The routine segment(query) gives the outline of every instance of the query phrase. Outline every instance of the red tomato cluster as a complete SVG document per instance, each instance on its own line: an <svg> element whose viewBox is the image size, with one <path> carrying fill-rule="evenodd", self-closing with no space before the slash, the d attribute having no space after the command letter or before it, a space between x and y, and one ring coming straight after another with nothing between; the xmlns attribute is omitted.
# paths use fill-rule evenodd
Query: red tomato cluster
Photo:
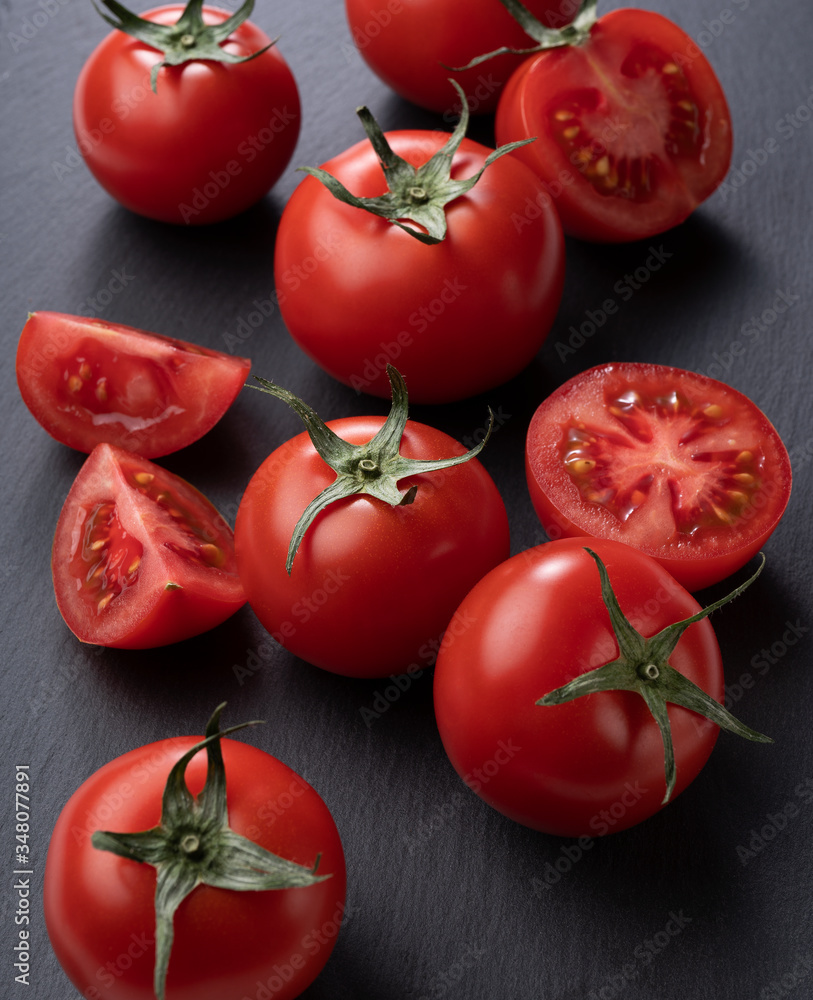
<svg viewBox="0 0 813 1000"><path fill-rule="evenodd" d="M571 24L558 24L555 5L426 0L375 13L366 2L345 1L350 32L368 65L409 101L462 118L453 133L410 130L383 134L366 108L358 111L368 138L309 170L284 209L276 240L275 275L284 321L298 346L333 377L359 391L393 398L391 415L323 421L288 390L257 380L296 411L307 429L270 454L246 487L234 532L195 487L150 461L197 441L224 415L246 381L250 361L123 326L47 312L32 313L19 340L16 375L24 402L52 437L89 455L66 500L54 538L52 569L58 609L80 641L143 649L188 638L220 623L248 601L262 625L295 656L348 677L382 677L435 663L435 710L444 748L464 782L487 770L475 790L498 811L536 829L567 836L622 830L650 816L698 776L722 728L765 742L723 708L722 658L710 623L690 593L739 571L761 548L783 515L792 483L788 453L764 413L735 389L686 371L649 364L607 364L582 373L541 402L528 428L525 472L533 504L551 542L509 559L508 518L498 489L472 450L407 416L407 386L413 403L447 403L488 391L518 374L534 358L556 318L564 280L564 234L601 243L643 239L681 223L723 180L731 158L731 122L723 91L706 59L675 24L655 13L619 9L596 20L594 0L584 0ZM71 979L87 997L236 1000L262 982L278 998L297 997L321 970L333 944L310 951L308 937L340 922L346 874L339 836L321 798L282 763L242 744L222 740L216 711L203 738L162 741L116 759L87 780L67 804L54 832L46 876L46 918L56 953ZM195 3L157 8L138 19L112 0L101 0L119 20L82 69L75 93L74 124L88 167L110 195L135 212L166 222L200 224L227 219L260 200L288 165L299 134L300 104L295 79L268 37L247 21L252 0L233 15ZM116 831L87 824L145 761L157 758L143 790L116 810ZM469 113L495 111L496 151L464 138ZM140 957L107 984L97 973L136 936L147 942ZM256 823L265 806L287 792L296 805L273 827ZM237 896L249 868L269 891ZM306 284L298 278L317 245L325 250ZM478 69L495 39L501 44L487 80ZM227 817L223 760L232 773ZM398 16L400 32L386 32L382 18Z"/></svg>

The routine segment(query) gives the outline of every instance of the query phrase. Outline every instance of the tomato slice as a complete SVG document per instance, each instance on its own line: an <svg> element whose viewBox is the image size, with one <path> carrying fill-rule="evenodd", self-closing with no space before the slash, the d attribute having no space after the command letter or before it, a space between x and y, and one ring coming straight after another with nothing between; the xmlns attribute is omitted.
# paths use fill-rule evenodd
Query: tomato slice
<svg viewBox="0 0 813 1000"><path fill-rule="evenodd" d="M672 367L617 362L583 372L560 387L540 405L530 423L526 446L526 471L533 504L550 538L586 535L622 541L656 557L687 590L701 589L730 575L755 555L779 523L791 493L791 469L788 454L776 430L755 404L737 390L704 376Z"/></svg>
<svg viewBox="0 0 813 1000"><path fill-rule="evenodd" d="M107 442L149 458L163 456L194 442L214 426L233 402L248 377L251 361L174 339L99 320L48 312L31 313L19 340L16 365L18 385L26 405L44 429L61 443L88 453L99 443Z"/></svg>
<svg viewBox="0 0 813 1000"><path fill-rule="evenodd" d="M210 502L189 483L141 457L104 443L93 450L74 482L58 519L52 553L52 571L58 607L67 625L81 641L120 648L149 648L174 642L199 634L221 623L246 602L237 573L232 531Z"/></svg>
<svg viewBox="0 0 813 1000"><path fill-rule="evenodd" d="M499 104L495 125L498 144L536 135L538 140L514 152L544 179L560 213L565 233L590 241L623 241L647 238L681 222L720 185L729 167L732 148L731 118L722 87L702 52L678 26L661 15L641 10L624 9L610 12L595 24L588 40L582 44L545 51L525 62L510 80Z"/></svg>

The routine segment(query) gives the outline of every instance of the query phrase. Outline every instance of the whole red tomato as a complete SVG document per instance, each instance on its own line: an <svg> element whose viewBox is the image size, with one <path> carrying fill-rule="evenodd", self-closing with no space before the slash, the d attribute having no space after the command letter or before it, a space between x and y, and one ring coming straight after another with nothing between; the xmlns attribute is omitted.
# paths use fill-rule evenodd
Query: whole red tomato
<svg viewBox="0 0 813 1000"><path fill-rule="evenodd" d="M450 467L409 475L400 472L392 503L364 492L338 498L316 514L291 557L290 543L307 507L338 479L335 472L320 455L306 432L279 446L258 469L245 491L235 522L235 547L238 569L249 603L266 629L287 649L308 662L340 674L358 677L381 677L433 664L442 635L460 601L477 580L509 554L509 530L504 503L490 475L475 457ZM443 432L411 420L406 423L397 449L401 459L435 462L466 454L464 447ZM326 429L351 446L366 445L386 426L384 417L352 417L329 421ZM352 456L344 465L357 464Z"/></svg>
<svg viewBox="0 0 813 1000"><path fill-rule="evenodd" d="M16 367L18 386L26 405L45 430L62 443L88 453L99 443L113 444L148 458L166 455L199 439L222 417L245 383L251 365L248 360L175 339L100 320L49 312L30 313L17 346Z"/></svg>
<svg viewBox="0 0 813 1000"><path fill-rule="evenodd" d="M625 542L656 558L682 585L693 591L712 585L742 568L762 547L778 525L789 500L792 477L789 456L776 430L758 407L742 393L712 378L668 366L623 362L597 366L565 382L539 406L530 423L526 443L526 476L534 508L550 538L591 535Z"/></svg>
<svg viewBox="0 0 813 1000"><path fill-rule="evenodd" d="M338 831L325 803L309 784L283 763L254 746L226 739L221 741L228 791L228 825L234 833L277 857L291 887L243 892L210 884L191 885L174 913L174 932L166 976L166 1000L241 1000L263 989L276 1000L296 998L320 972L333 949L344 910L346 883L344 855ZM170 770L201 740L195 736L161 740L123 754L94 773L69 797L51 836L45 871L44 913L51 944L67 976L86 1000L153 1000L161 992L153 988L156 959L156 867L112 852L109 839L103 849L97 846L100 830L125 835L157 828L173 829L173 815L162 809L162 798ZM199 796L207 777L207 754L198 751L186 768L186 786L193 797ZM182 838L199 829L195 820L178 833L174 850L185 864ZM183 816L195 811L192 803L182 803Z"/></svg>
<svg viewBox="0 0 813 1000"><path fill-rule="evenodd" d="M720 185L728 169L732 150L732 123L723 90L702 50L673 22L656 13L637 9L614 10L586 26L577 43L549 49L527 59L510 79L500 99L494 128L499 143L535 136L537 141L516 151L516 155L536 171L554 200L566 233L585 240L619 242L646 238L679 224ZM590 0L581 7L596 7Z"/></svg>
<svg viewBox="0 0 813 1000"><path fill-rule="evenodd" d="M151 72L162 57L160 50L118 29L107 36L91 54L81 71L75 90L73 112L78 147L96 180L120 203L135 212L164 222L203 224L227 219L245 210L265 195L286 168L295 147L300 127L300 101L294 77L275 45L246 62L228 63L202 57L180 65L163 65L155 79L155 90L151 89ZM269 37L249 21L242 21L219 47L230 56L247 57L271 44ZM161 25L173 25L186 8L175 3L145 12L142 19ZM203 24L218 25L233 15L213 7L202 8Z"/></svg>
<svg viewBox="0 0 813 1000"><path fill-rule="evenodd" d="M560 223L540 180L523 164L506 154L488 165L475 185L445 206L447 232L443 241L427 245L386 219L339 200L314 176L306 177L290 198L280 221L275 252L275 278L283 319L297 344L329 374L358 390L385 397L389 392L386 369L391 362L404 374L413 402L434 403L458 400L497 386L519 373L537 353L552 325L560 302L564 276L564 244ZM365 140L324 164L323 169L359 198L377 198L388 190L378 152ZM384 135L394 153L416 169L426 164L451 138L442 132L404 131ZM464 138L451 162L451 179L469 178L482 169L492 150Z"/></svg>
<svg viewBox="0 0 813 1000"><path fill-rule="evenodd" d="M637 685L656 701L658 686L670 681L670 667L683 677L681 691L691 681L717 704L724 698L722 660L712 626L705 618L687 627L666 661L642 657L632 680L624 674L624 691L596 687L592 693L561 703L539 704L540 700L591 671L624 657L602 594L601 577L586 545L602 559L621 610L632 627L646 639L700 612L700 605L655 560L621 543L597 539L574 538L548 543L517 555L490 572L465 598L456 615L462 626L449 629L436 662L434 685L435 710L441 738L453 766L467 784L489 804L512 819L536 829L563 836L600 835L630 827L652 815L693 781L706 762L718 736L718 724L671 700L666 709L674 752L674 787L665 783L665 747L661 732ZM766 740L707 703L701 710L717 715L716 721L751 739Z"/></svg>
<svg viewBox="0 0 813 1000"><path fill-rule="evenodd" d="M453 116L455 103L449 91L448 78L452 75L464 88L472 113L489 113L494 111L501 90L510 74L526 58L521 55L504 55L464 72L452 72L452 68L461 67L498 44L517 50L532 43L498 0L345 0L346 13L353 41L367 64L388 85L405 98L424 108ZM567 20L558 13L562 0L528 0L526 6L541 20L555 28Z"/></svg>

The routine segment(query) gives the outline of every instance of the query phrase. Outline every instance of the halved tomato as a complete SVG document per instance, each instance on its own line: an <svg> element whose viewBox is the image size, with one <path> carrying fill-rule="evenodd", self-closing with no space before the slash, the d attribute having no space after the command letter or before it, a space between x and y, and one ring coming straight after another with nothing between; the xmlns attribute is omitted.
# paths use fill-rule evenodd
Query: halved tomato
<svg viewBox="0 0 813 1000"><path fill-rule="evenodd" d="M539 406L530 423L526 446L526 473L534 507L550 538L588 535L623 541L656 558L687 590L698 590L729 576L755 555L775 529L785 510L792 486L789 456L776 430L758 407L742 393L711 378L680 369L649 364L615 363L589 369L562 385Z"/></svg>
<svg viewBox="0 0 813 1000"><path fill-rule="evenodd" d="M646 238L679 224L719 186L729 168L732 149L731 119L723 89L702 50L676 24L661 15L638 9L619 9L600 17L581 43L549 49L527 59L509 80L496 111L495 132L499 144L534 136L538 140L512 153L537 171L553 197L566 233L584 240L619 242Z"/></svg>
<svg viewBox="0 0 813 1000"><path fill-rule="evenodd" d="M110 445L98 444L81 469L64 504L56 528L52 556L52 572L58 607L67 625L81 641L119 648L149 648L175 642L204 632L225 620L246 602L236 569L232 530L210 502L186 481L141 457Z"/></svg>
<svg viewBox="0 0 813 1000"><path fill-rule="evenodd" d="M115 323L51 312L31 313L19 340L16 365L18 385L25 404L45 430L60 442L88 454L98 443L107 442L149 458L164 456L195 441L213 427L231 405L247 379L251 364L249 360Z"/></svg>

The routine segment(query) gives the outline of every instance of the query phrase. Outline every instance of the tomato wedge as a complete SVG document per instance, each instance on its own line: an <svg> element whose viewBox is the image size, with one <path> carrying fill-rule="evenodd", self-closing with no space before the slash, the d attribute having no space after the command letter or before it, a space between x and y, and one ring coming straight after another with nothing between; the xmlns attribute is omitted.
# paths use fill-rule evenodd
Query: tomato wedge
<svg viewBox="0 0 813 1000"><path fill-rule="evenodd" d="M646 238L679 224L720 185L729 167L732 149L732 122L723 89L703 52L676 24L659 14L637 9L620 9L600 17L583 43L550 49L528 59L512 76L499 101L494 130L499 144L536 135L537 141L514 152L543 178L554 200L566 233L585 240L619 242Z"/></svg>
<svg viewBox="0 0 813 1000"><path fill-rule="evenodd" d="M757 406L742 393L715 380L685 370L648 364L614 363L587 370L561 386L539 406L530 423L526 445L526 473L534 508L550 538L588 535L623 541L656 558L687 590L701 589L729 576L755 555L773 532L785 510L792 486L789 456L776 430Z"/></svg>
<svg viewBox="0 0 813 1000"><path fill-rule="evenodd" d="M149 458L164 456L195 441L213 427L231 405L248 377L251 361L181 341L118 324L52 312L35 312L28 318L19 341L16 365L18 385L25 404L45 430L60 442L88 454L97 444L107 442Z"/></svg>
<svg viewBox="0 0 813 1000"><path fill-rule="evenodd" d="M83 465L65 501L56 528L52 556L52 572L58 607L67 625L82 642L121 648L149 648L175 642L204 632L225 620L246 602L236 569L232 531L211 503L186 481L141 457L110 445L98 445Z"/></svg>

